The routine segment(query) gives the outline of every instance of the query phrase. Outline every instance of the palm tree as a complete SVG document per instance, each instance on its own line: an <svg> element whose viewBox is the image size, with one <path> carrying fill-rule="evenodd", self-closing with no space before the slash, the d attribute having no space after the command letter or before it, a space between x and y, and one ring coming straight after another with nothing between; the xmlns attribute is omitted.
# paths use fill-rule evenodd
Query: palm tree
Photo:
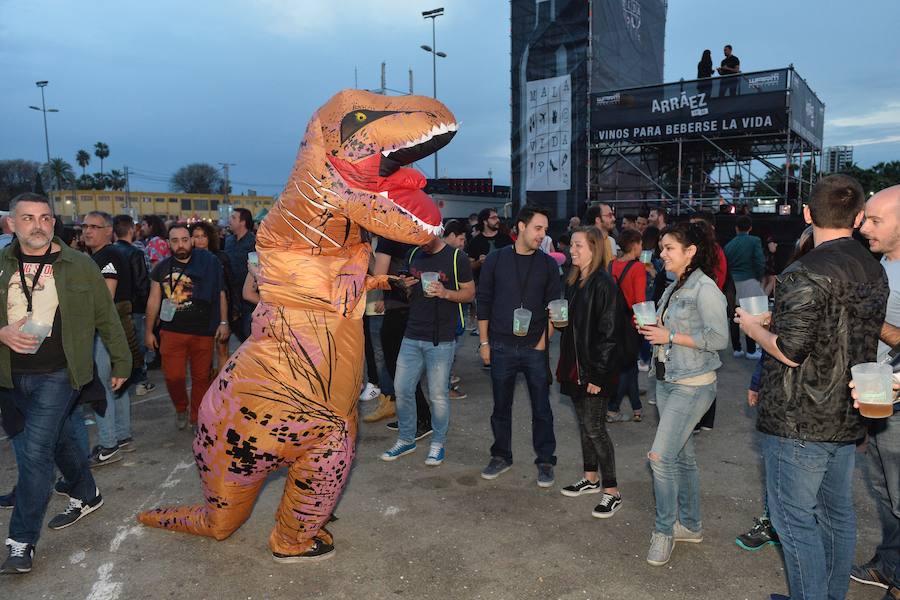
<svg viewBox="0 0 900 600"><path fill-rule="evenodd" d="M110 153L108 145L102 142L97 142L94 146L95 150L94 154L99 158L101 162L100 167L100 173L104 172L103 171L103 160L108 157Z"/></svg>
<svg viewBox="0 0 900 600"><path fill-rule="evenodd" d="M55 180L57 190L62 190L64 182L67 185L74 181L75 175L72 167L68 162L61 158L54 158L42 168L43 176L49 181Z"/></svg>
<svg viewBox="0 0 900 600"><path fill-rule="evenodd" d="M91 158L89 153L85 150L81 149L77 153L76 160L79 165L83 170L83 175L86 175L86 167L90 162Z"/></svg>
<svg viewBox="0 0 900 600"><path fill-rule="evenodd" d="M126 180L123 172L115 169L109 172L108 177L108 181L112 190L123 190L126 184Z"/></svg>

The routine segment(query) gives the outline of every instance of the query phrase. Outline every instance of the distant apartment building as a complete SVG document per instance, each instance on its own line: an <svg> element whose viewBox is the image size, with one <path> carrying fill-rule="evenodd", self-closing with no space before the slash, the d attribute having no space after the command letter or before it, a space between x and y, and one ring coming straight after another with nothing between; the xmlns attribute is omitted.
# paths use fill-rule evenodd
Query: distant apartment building
<svg viewBox="0 0 900 600"><path fill-rule="evenodd" d="M832 173L840 171L848 165L853 163L853 146L832 146L825 149L823 153L821 165L823 173Z"/></svg>
<svg viewBox="0 0 900 600"><path fill-rule="evenodd" d="M185 221L203 220L218 221L220 217L220 208L225 206L225 197L220 194L195 194L163 192L92 190L65 190L50 192L50 197L53 202L55 214L66 223L80 222L86 213L94 210L106 212L113 215L120 214L130 214L137 220L146 215L158 215L166 219L175 219ZM228 196L228 204L233 208L246 208L255 216L265 214L274 204L275 198L271 196L245 195L232 195Z"/></svg>

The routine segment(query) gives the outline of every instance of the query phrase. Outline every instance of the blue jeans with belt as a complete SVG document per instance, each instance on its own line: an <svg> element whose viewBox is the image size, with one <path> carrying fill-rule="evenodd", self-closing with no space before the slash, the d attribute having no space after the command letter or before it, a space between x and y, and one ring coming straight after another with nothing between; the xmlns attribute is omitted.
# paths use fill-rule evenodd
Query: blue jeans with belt
<svg viewBox="0 0 900 600"><path fill-rule="evenodd" d="M512 436L512 407L517 376L520 372L524 374L530 398L532 410L532 433L533 445L536 455L535 463L556 465L557 459L555 455L555 436L553 428L553 416L549 398L549 386L546 350L537 350L527 345L516 346L499 342L491 342L491 376L494 405L491 420L494 442L491 448L491 456L502 458L508 462L512 462L511 440Z"/></svg>
<svg viewBox="0 0 900 600"><path fill-rule="evenodd" d="M13 374L13 397L16 407L25 417L25 429L16 436L18 468L18 478L16 488L16 503L9 523L9 538L19 542L35 544L39 538L44 516L54 482L54 462L71 487L70 497L85 501L93 500L96 495L96 485L89 468L87 458L77 440L70 416L77 393L71 386L67 370L63 369L52 373L32 374Z"/></svg>
<svg viewBox="0 0 900 600"><path fill-rule="evenodd" d="M669 536L673 535L674 524L676 520L692 531L700 531L702 527L699 502L699 471L696 461L692 436L693 430L711 404L716 394L716 382L706 385L692 386L657 380L656 397L660 420L650 453L657 456L656 460L651 459L656 507L655 530Z"/></svg>
<svg viewBox="0 0 900 600"><path fill-rule="evenodd" d="M792 600L842 600L847 593L856 540L856 521L853 497L853 472L855 460L855 443L815 442L762 434L762 444L765 461L767 499L770 516L781 542Z"/></svg>

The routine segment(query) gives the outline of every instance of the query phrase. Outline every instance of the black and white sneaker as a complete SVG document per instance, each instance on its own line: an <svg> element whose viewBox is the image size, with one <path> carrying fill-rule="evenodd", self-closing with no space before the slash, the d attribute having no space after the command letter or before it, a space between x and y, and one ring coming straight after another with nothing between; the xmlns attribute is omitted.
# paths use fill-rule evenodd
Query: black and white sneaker
<svg viewBox="0 0 900 600"><path fill-rule="evenodd" d="M118 445L111 448L107 448L97 444L93 450L89 459L89 466L92 468L121 461L123 457Z"/></svg>
<svg viewBox="0 0 900 600"><path fill-rule="evenodd" d="M430 424L428 425L418 424L416 433L414 439L416 441L418 441L429 435L433 432L433 428ZM393 421L386 424L386 427L390 430L395 431L399 431L399 421Z"/></svg>
<svg viewBox="0 0 900 600"><path fill-rule="evenodd" d="M621 496L616 496L604 492L599 504L596 506L592 512L592 516L603 519L612 517L622 504Z"/></svg>
<svg viewBox="0 0 900 600"><path fill-rule="evenodd" d="M71 487L69 483L65 481L64 477L59 477L54 485L53 490L55 494L66 497L70 497Z"/></svg>
<svg viewBox="0 0 900 600"><path fill-rule="evenodd" d="M294 555L283 554L275 552L272 553L273 558L276 562L284 564L312 562L320 561L330 558L336 553L333 545L328 544L317 538L314 538L312 547L305 552Z"/></svg>
<svg viewBox="0 0 900 600"><path fill-rule="evenodd" d="M120 452L126 453L135 452L135 447L133 441L133 437L129 437L124 439L116 441Z"/></svg>
<svg viewBox="0 0 900 600"><path fill-rule="evenodd" d="M7 574L22 574L31 572L34 553L34 545L16 541L8 538L5 543L9 549L8 557L0 567L0 573Z"/></svg>
<svg viewBox="0 0 900 600"><path fill-rule="evenodd" d="M566 486L560 490L562 494L569 497L576 497L585 494L592 494L602 492L602 486L600 482L591 482L584 477L574 484Z"/></svg>
<svg viewBox="0 0 900 600"><path fill-rule="evenodd" d="M69 498L69 504L63 512L52 518L48 524L49 529L59 530L72 525L84 517L100 508L103 504L102 497L97 488L95 498L87 502L74 498Z"/></svg>

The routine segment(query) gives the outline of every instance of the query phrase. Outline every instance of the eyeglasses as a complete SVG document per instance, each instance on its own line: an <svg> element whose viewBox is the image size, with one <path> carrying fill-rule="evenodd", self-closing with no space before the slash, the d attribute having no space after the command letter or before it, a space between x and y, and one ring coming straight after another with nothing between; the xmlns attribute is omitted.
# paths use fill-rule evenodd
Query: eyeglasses
<svg viewBox="0 0 900 600"><path fill-rule="evenodd" d="M83 224L82 227L83 230L91 230L102 229L110 227L109 225L101 225L87 224Z"/></svg>

